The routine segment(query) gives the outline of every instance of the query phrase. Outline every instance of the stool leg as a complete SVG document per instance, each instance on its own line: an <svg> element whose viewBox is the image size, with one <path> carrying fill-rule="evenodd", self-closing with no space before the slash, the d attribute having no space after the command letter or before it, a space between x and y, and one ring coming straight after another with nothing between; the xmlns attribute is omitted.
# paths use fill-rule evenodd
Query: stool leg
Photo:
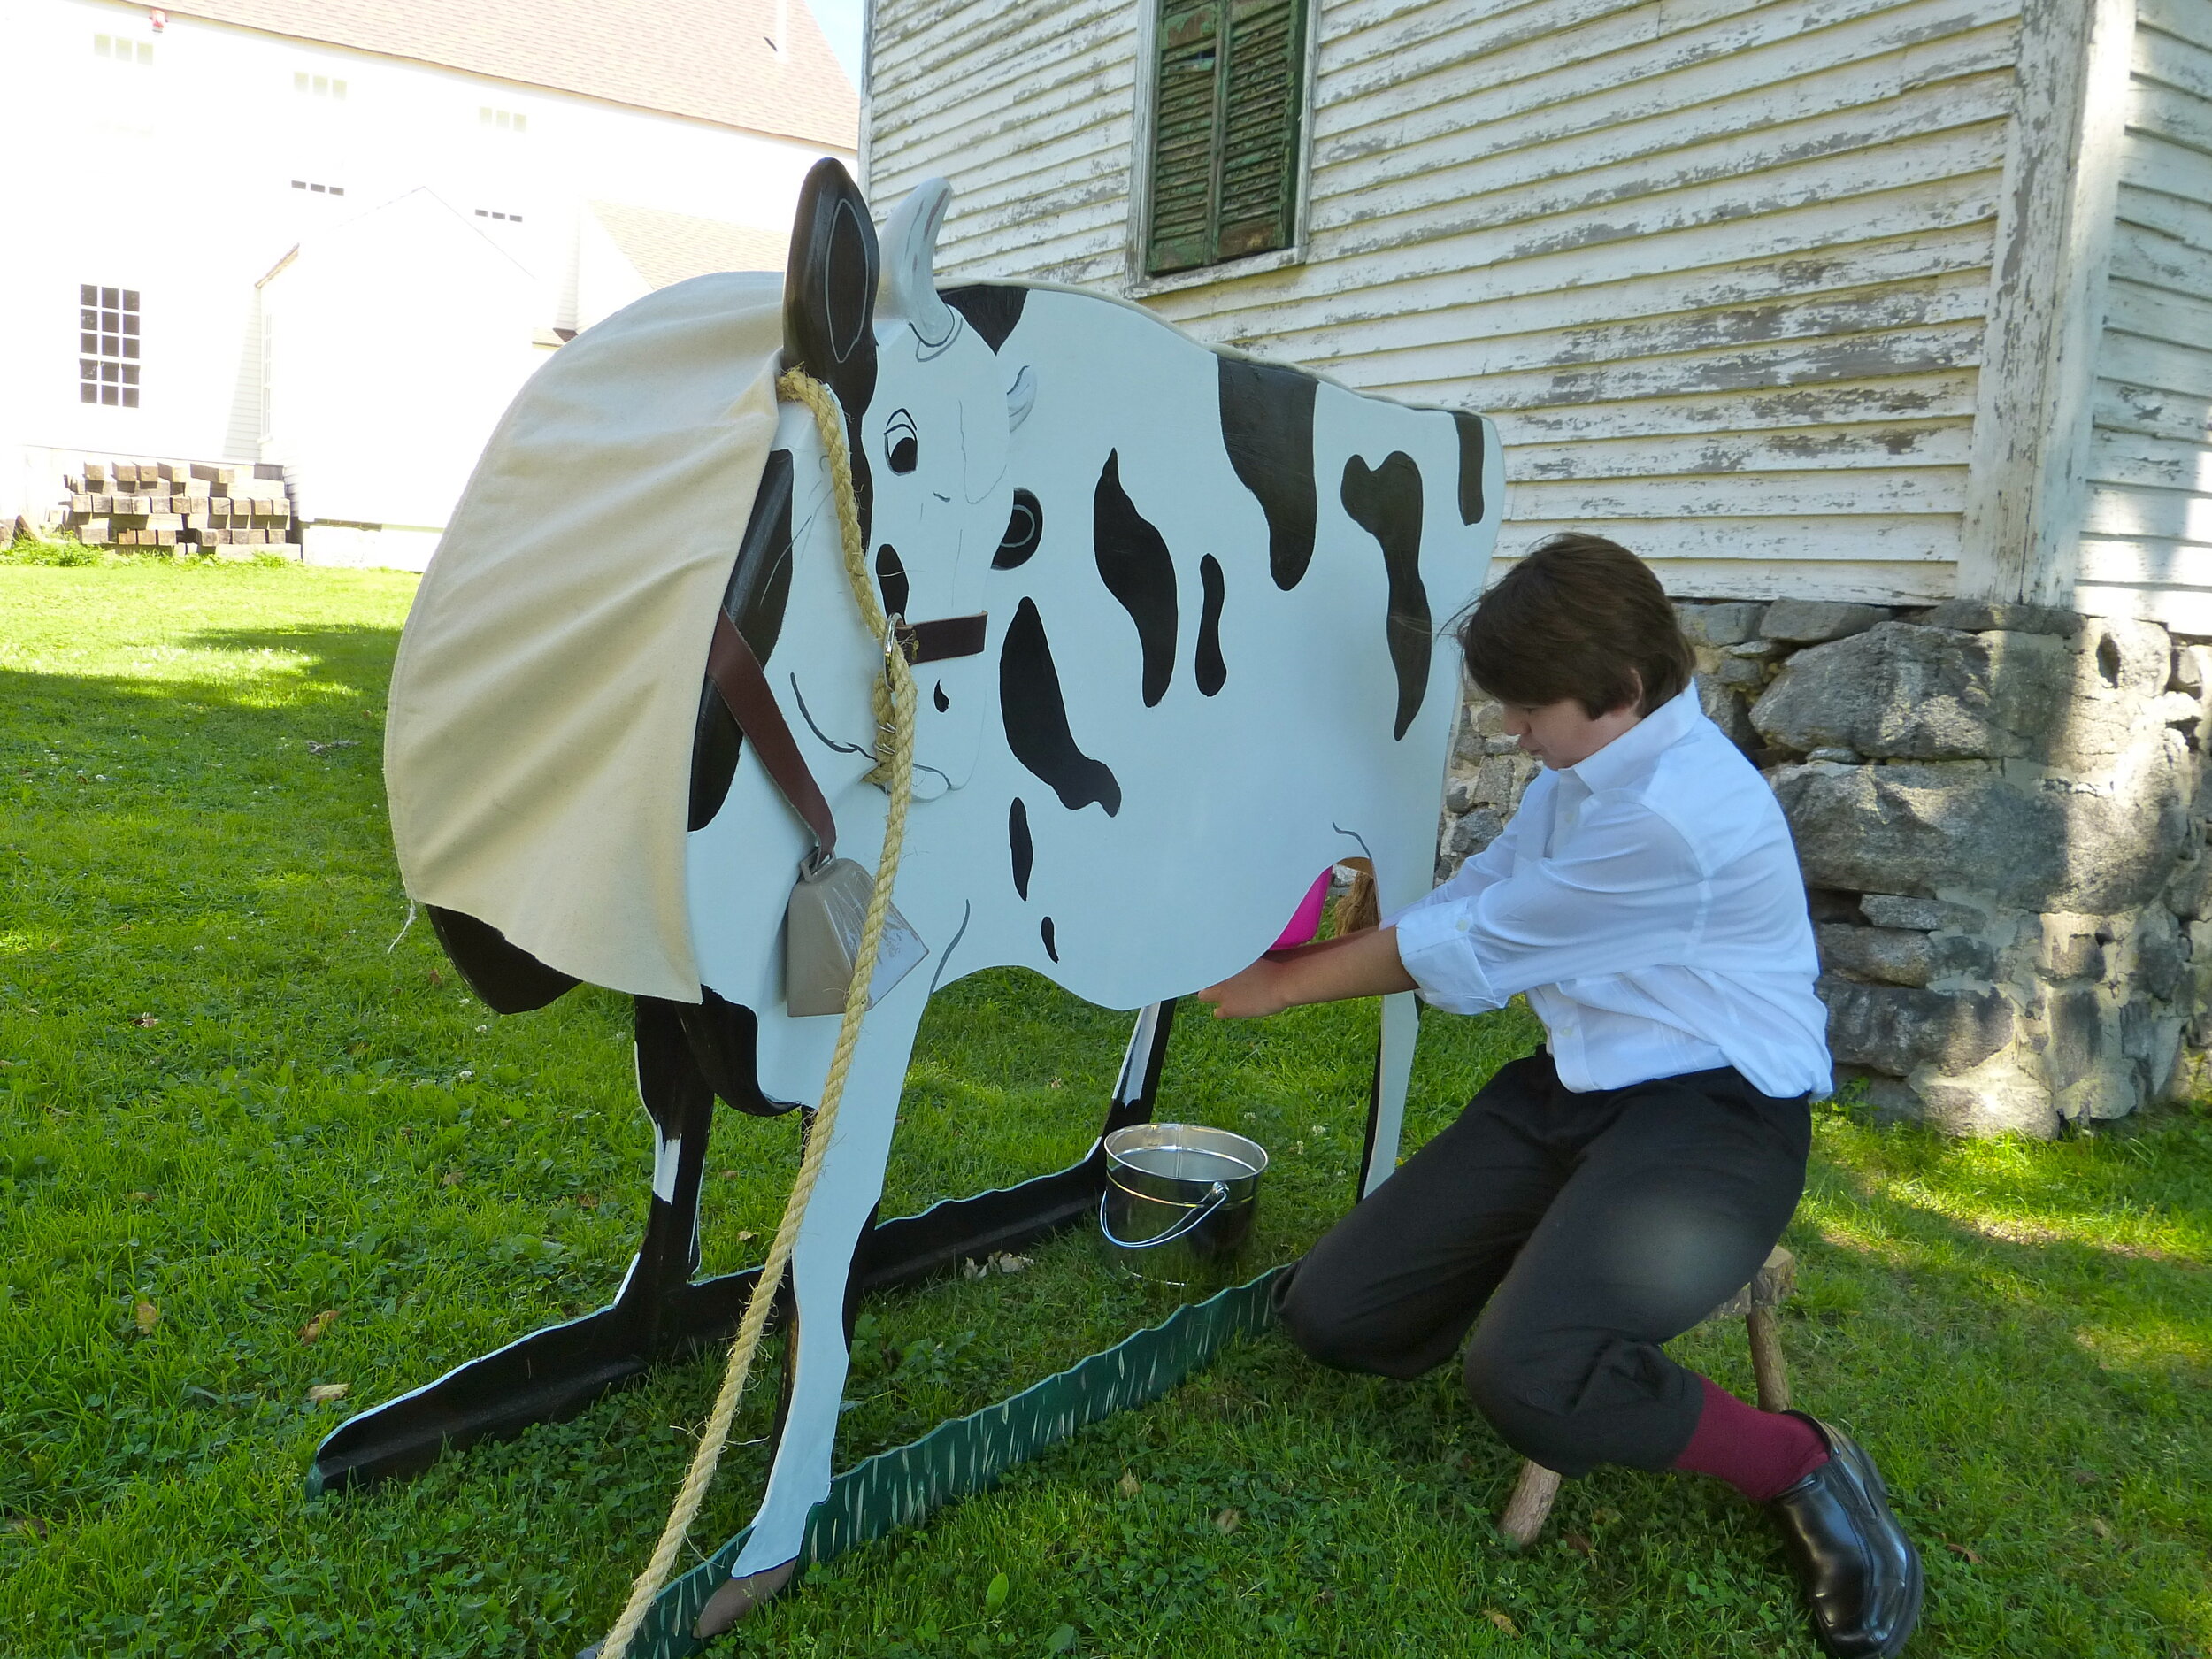
<svg viewBox="0 0 2212 1659"><path fill-rule="evenodd" d="M1524 1462L1514 1489L1498 1523L1499 1531L1517 1548L1526 1548L1541 1532L1561 1484L1563 1476L1532 1461Z"/></svg>
<svg viewBox="0 0 2212 1659"><path fill-rule="evenodd" d="M1757 1403L1762 1409L1779 1412L1789 1409L1791 1402L1790 1385L1774 1310L1754 1306L1746 1320L1756 1384Z"/></svg>

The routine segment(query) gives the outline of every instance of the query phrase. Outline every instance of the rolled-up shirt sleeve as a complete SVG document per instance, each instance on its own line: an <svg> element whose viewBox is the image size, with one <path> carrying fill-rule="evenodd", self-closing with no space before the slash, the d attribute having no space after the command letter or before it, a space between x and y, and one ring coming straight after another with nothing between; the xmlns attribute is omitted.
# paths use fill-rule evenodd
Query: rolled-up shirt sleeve
<svg viewBox="0 0 2212 1659"><path fill-rule="evenodd" d="M1395 918L1399 957L1426 1002L1451 1012L1487 1012L1532 987L1686 962L1696 940L1709 895L1707 879L1688 841L1670 820L1634 799L1600 795L1586 801L1568 846L1555 857L1517 856L1509 875L1478 871L1461 891L1457 877Z"/></svg>

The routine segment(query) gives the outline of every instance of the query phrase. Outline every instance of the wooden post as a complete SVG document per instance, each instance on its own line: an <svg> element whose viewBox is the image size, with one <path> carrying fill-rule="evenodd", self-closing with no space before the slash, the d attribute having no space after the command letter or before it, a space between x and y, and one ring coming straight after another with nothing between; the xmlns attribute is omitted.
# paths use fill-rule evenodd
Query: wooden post
<svg viewBox="0 0 2212 1659"><path fill-rule="evenodd" d="M1499 1530L1516 1548L1527 1548L1541 1532L1562 1482L1563 1476L1532 1461L1525 1462L1513 1491L1498 1524Z"/></svg>
<svg viewBox="0 0 2212 1659"><path fill-rule="evenodd" d="M1778 1412L1790 1409L1791 1398L1786 1363L1780 1342L1775 1311L1771 1306L1755 1304L1745 1317L1756 1384L1757 1404L1763 1410Z"/></svg>

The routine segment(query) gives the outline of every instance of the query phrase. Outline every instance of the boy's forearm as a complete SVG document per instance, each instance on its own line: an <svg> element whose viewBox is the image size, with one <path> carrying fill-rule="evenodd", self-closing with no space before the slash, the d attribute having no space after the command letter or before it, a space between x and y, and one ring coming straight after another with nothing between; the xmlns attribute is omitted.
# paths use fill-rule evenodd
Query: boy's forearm
<svg viewBox="0 0 2212 1659"><path fill-rule="evenodd" d="M1412 990L1417 986L1399 958L1395 927L1377 927L1274 957L1277 987L1286 1007Z"/></svg>

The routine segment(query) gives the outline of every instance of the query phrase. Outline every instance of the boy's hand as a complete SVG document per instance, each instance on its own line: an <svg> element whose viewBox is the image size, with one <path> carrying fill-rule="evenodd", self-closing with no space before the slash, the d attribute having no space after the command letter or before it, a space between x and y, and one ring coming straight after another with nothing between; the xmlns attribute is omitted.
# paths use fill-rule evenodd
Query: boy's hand
<svg viewBox="0 0 2212 1659"><path fill-rule="evenodd" d="M1234 976L1195 993L1199 1000L1216 1004L1213 1016L1217 1018L1263 1018L1277 1013L1291 1004L1282 984L1284 964L1264 956Z"/></svg>

